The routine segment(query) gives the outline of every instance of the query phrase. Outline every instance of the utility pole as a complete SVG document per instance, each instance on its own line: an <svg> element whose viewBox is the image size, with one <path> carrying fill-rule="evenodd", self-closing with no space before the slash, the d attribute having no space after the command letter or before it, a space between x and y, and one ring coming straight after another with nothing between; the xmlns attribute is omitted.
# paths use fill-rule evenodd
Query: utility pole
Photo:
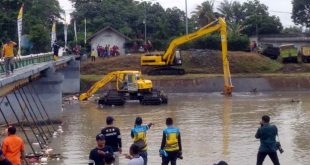
<svg viewBox="0 0 310 165"><path fill-rule="evenodd" d="M145 37L144 35L145 41L146 44L147 40L147 15L146 2L144 4L145 11L144 15L145 13L144 22L143 20L144 26L145 30L144 28L144 33Z"/></svg>
<svg viewBox="0 0 310 165"><path fill-rule="evenodd" d="M185 17L186 25L186 35L188 35L188 11L187 4L187 0L185 0L185 4L186 18Z"/></svg>

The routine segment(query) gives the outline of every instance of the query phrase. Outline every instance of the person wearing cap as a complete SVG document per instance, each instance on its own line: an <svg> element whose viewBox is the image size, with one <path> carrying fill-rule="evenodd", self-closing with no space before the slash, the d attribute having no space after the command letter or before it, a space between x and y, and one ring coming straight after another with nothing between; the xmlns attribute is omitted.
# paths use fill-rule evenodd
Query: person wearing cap
<svg viewBox="0 0 310 165"><path fill-rule="evenodd" d="M9 39L5 42L7 43L3 45L2 51L2 55L4 58L5 68L6 74L7 76L10 74L10 70L13 74L14 68L13 64L14 54L14 46L18 45L17 44Z"/></svg>
<svg viewBox="0 0 310 165"><path fill-rule="evenodd" d="M229 164L224 161L221 161L216 164L213 165L227 165Z"/></svg>
<svg viewBox="0 0 310 165"><path fill-rule="evenodd" d="M162 165L168 165L170 161L171 165L176 165L177 158L181 158L182 160L182 150L181 137L179 128L174 127L173 124L173 119L171 118L167 118L166 121L167 129L166 127L163 131L163 134L161 146L160 150L165 152L167 154L162 155Z"/></svg>
<svg viewBox="0 0 310 165"><path fill-rule="evenodd" d="M105 136L103 134L99 134L96 136L97 146L97 147L92 150L91 151L89 157L89 165L104 165L105 163L105 157L113 155L113 151L112 147L109 146L105 144Z"/></svg>
<svg viewBox="0 0 310 165"><path fill-rule="evenodd" d="M0 150L0 165L12 165L12 164L9 160L4 157L2 150Z"/></svg>
<svg viewBox="0 0 310 165"><path fill-rule="evenodd" d="M25 159L24 147L24 143L22 139L19 136L15 135L16 131L16 129L14 126L10 126L8 129L8 136L3 140L2 147L3 154L12 164L13 165L21 165Z"/></svg>
<svg viewBox="0 0 310 165"><path fill-rule="evenodd" d="M144 165L147 165L147 155L148 157L147 150L147 138L146 134L149 129L150 129L153 124L154 123L150 123L146 125L142 125L143 122L141 117L137 117L135 121L135 125L133 129L132 127L131 134L132 139L133 137L134 144L138 146L140 150L140 155L143 159L144 161Z"/></svg>
<svg viewBox="0 0 310 165"><path fill-rule="evenodd" d="M101 134L102 134L105 136L106 144L107 145L112 147L114 154L115 160L114 165L119 165L119 154L121 154L122 150L122 146L120 130L119 128L113 126L114 119L112 116L108 116L106 119L106 121L107 127L106 127L101 130Z"/></svg>

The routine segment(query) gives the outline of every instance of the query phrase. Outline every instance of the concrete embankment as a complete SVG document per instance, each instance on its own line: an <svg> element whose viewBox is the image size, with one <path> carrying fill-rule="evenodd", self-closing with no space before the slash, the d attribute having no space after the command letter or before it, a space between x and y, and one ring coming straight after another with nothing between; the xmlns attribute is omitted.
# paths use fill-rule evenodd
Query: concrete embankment
<svg viewBox="0 0 310 165"><path fill-rule="evenodd" d="M274 74L252 75L236 75L232 77L232 82L234 86L234 92L249 92L255 90L259 92L280 91L310 91L310 73L301 73L297 74ZM155 88L163 90L168 93L177 93L200 92L221 92L223 89L223 79L221 75L186 75L182 76L169 76L149 77L145 77L145 79L151 79ZM96 81L102 76L96 76L96 78L90 78L91 76L82 76L81 83L82 90L86 90ZM110 89L114 86L110 84L103 90Z"/></svg>

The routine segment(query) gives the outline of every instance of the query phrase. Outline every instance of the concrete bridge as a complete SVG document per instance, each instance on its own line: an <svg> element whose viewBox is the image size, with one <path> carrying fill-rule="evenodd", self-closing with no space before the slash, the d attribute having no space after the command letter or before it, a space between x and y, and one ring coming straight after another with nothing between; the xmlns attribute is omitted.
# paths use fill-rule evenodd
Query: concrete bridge
<svg viewBox="0 0 310 165"><path fill-rule="evenodd" d="M305 45L309 45L310 41L310 34L304 33L300 33L296 34L284 34L266 35L260 35L258 39L256 36L250 37L251 42L252 41L255 41L260 44L271 44L276 47L279 47L280 45L289 44L294 44L299 50L300 48L300 47Z"/></svg>
<svg viewBox="0 0 310 165"><path fill-rule="evenodd" d="M80 90L80 61L76 60L76 57L71 55L60 57L60 59L56 61L53 60L52 52L25 56L16 59L14 64L16 68L13 75L7 76L4 73L4 68L3 61L0 61L0 105L2 116L0 113L0 124L4 124L8 123L13 124L18 123L19 120L24 123L28 122L32 123L30 119L36 114L38 121L43 121L49 119L52 121L58 121L61 119L62 103L62 98L63 94L69 94L78 93ZM46 110L46 115L42 112Z"/></svg>

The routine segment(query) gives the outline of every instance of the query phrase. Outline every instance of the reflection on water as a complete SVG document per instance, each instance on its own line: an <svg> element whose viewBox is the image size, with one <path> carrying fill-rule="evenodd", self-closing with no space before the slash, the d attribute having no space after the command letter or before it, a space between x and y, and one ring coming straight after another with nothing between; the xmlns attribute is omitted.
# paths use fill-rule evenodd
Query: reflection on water
<svg viewBox="0 0 310 165"><path fill-rule="evenodd" d="M175 121L176 126L180 127L181 131L183 146L184 159L179 161L178 164L185 165L193 164L198 165L210 165L221 160L225 160L231 165L250 165L255 164L259 141L253 137L259 125L260 117L265 114L270 115L272 122L278 126L281 142L285 151L283 155L279 155L280 159L282 165L306 165L310 164L310 155L309 157L310 145L309 141L310 133L310 93L279 93L252 95L246 94L235 94L232 98L227 98L217 94L194 94L174 94L170 95L170 103L166 106L142 106L135 102L129 103L123 107L107 107L103 109L98 109L94 103L85 103L70 105L66 106L64 114L64 134L53 141L53 145L55 150L63 154L66 158L57 162L49 162L49 164L62 164L66 165L77 164L87 164L89 151L95 146L95 136L105 124L105 116L110 115L115 117L116 126L120 127L124 145L122 150L126 153L132 141L130 135L130 130L133 125L136 116L142 116L145 122L152 122L156 125L148 132L149 154L149 165L155 165L160 164L161 160L158 153L166 117L173 117ZM298 99L302 102L296 103L291 103L292 98ZM265 164L270 165L271 161L267 157ZM126 160L122 157L121 164L126 164Z"/></svg>

